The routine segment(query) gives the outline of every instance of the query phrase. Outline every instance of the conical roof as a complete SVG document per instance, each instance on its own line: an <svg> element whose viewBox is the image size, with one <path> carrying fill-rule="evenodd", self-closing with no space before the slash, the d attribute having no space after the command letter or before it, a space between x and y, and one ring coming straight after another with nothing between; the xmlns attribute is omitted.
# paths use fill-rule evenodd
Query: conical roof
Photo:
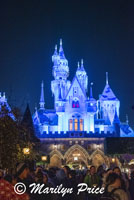
<svg viewBox="0 0 134 200"><path fill-rule="evenodd" d="M109 84L106 84L106 85L101 96L100 95L100 100L119 100L117 98L110 87Z"/></svg>

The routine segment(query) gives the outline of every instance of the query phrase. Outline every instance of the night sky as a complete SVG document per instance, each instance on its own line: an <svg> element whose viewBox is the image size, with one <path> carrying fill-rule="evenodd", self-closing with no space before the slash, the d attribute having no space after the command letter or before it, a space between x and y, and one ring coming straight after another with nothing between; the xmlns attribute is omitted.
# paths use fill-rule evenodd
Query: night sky
<svg viewBox="0 0 134 200"><path fill-rule="evenodd" d="M131 108L134 103L134 6L132 1L114 0L91 0L74 0L70 1L62 0L41 0L16 0L8 1L4 0L0 2L0 90L6 93L9 102L11 106L19 106L24 110L28 101L32 112L34 111L34 106L38 104L40 96L40 84L44 79L46 108L53 108L53 99L51 91L52 69L52 64L51 57L53 53L55 44L59 44L59 39L62 38L65 55L69 62L70 74L69 79L72 80L77 68L77 63L82 57L84 60L84 66L88 76L89 82L94 81L93 90L94 96L97 100L99 95L103 91L105 84L105 72L109 71L109 83L112 89L121 102L121 107L120 112L122 121L124 121L128 113L130 123L134 125L134 112Z"/></svg>

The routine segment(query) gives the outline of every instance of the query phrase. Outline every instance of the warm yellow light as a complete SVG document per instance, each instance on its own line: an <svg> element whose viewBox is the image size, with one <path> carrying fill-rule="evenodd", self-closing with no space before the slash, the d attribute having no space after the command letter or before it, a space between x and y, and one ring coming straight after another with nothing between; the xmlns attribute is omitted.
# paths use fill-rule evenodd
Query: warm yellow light
<svg viewBox="0 0 134 200"><path fill-rule="evenodd" d="M47 161L47 156L42 156L41 159L43 161Z"/></svg>
<svg viewBox="0 0 134 200"><path fill-rule="evenodd" d="M112 162L115 162L115 158L112 158Z"/></svg>
<svg viewBox="0 0 134 200"><path fill-rule="evenodd" d="M74 161L77 161L78 159L78 157L74 157Z"/></svg>
<svg viewBox="0 0 134 200"><path fill-rule="evenodd" d="M80 131L83 131L83 119L80 119Z"/></svg>
<svg viewBox="0 0 134 200"><path fill-rule="evenodd" d="M69 121L69 130L72 131L73 129L73 120L71 118Z"/></svg>
<svg viewBox="0 0 134 200"><path fill-rule="evenodd" d="M26 154L30 154L30 148L23 148L23 153Z"/></svg>
<svg viewBox="0 0 134 200"><path fill-rule="evenodd" d="M74 128L76 132L78 129L78 119L75 119L74 122L75 123L74 126L75 124Z"/></svg>

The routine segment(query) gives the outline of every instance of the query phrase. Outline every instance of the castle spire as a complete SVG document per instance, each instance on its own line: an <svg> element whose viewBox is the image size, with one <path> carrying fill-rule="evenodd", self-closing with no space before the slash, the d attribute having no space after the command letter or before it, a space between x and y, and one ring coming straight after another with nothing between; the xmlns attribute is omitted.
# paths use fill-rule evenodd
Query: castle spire
<svg viewBox="0 0 134 200"><path fill-rule="evenodd" d="M59 54L57 52L57 45L55 45L55 49L54 54L55 55Z"/></svg>
<svg viewBox="0 0 134 200"><path fill-rule="evenodd" d="M80 69L80 63L78 61L77 67L78 65L78 69Z"/></svg>
<svg viewBox="0 0 134 200"><path fill-rule="evenodd" d="M91 82L90 85L90 98L93 98L93 93L92 88L93 82Z"/></svg>
<svg viewBox="0 0 134 200"><path fill-rule="evenodd" d="M54 55L53 53L52 58L52 62L57 63L58 55L57 49L57 45L55 45Z"/></svg>
<svg viewBox="0 0 134 200"><path fill-rule="evenodd" d="M128 115L126 115L126 122L127 126L129 122L128 118Z"/></svg>
<svg viewBox="0 0 134 200"><path fill-rule="evenodd" d="M81 69L84 69L83 60L82 58L81 61Z"/></svg>
<svg viewBox="0 0 134 200"><path fill-rule="evenodd" d="M108 82L108 72L106 72L106 85L110 84Z"/></svg>
<svg viewBox="0 0 134 200"><path fill-rule="evenodd" d="M44 99L44 84L42 80L41 87L41 92L40 101L39 105L40 103L40 108L44 109L45 102Z"/></svg>
<svg viewBox="0 0 134 200"><path fill-rule="evenodd" d="M62 39L60 39L60 43L59 54L60 58L65 59L65 57L62 45Z"/></svg>

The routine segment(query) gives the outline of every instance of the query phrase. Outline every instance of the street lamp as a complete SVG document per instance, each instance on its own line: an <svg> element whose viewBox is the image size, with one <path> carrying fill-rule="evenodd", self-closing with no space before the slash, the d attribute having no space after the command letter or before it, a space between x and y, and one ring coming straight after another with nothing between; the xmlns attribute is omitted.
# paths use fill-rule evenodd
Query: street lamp
<svg viewBox="0 0 134 200"><path fill-rule="evenodd" d="M29 155L30 153L30 148L23 148L23 152L25 155Z"/></svg>
<svg viewBox="0 0 134 200"><path fill-rule="evenodd" d="M47 161L47 156L41 156L41 160L43 161Z"/></svg>

